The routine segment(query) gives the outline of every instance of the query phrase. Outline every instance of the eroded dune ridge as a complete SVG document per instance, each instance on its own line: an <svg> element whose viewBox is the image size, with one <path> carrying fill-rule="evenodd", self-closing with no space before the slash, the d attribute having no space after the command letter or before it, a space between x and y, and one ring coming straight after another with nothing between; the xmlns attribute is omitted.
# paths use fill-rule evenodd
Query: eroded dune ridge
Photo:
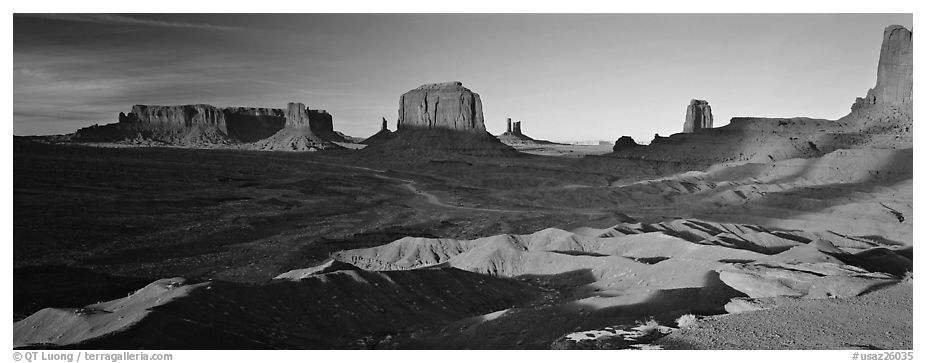
<svg viewBox="0 0 926 363"><path fill-rule="evenodd" d="M902 276L912 269L912 246L895 248L833 234L772 230L753 225L715 223L696 220L678 220L654 224L626 223L603 229L582 229L572 232L552 228L526 235L503 235L467 240L406 237L380 247L342 251L322 265L283 273L272 283L256 286L215 281L188 285L180 278L160 280L124 298L75 309L46 308L13 325L16 346L55 345L90 348L130 347L135 348L518 348L578 347L562 338L584 328L631 328L640 317L652 317L666 326L686 314L711 315L786 308L797 299L851 298L901 283ZM887 349L902 349L904 342L879 343ZM607 335L603 337L629 339L627 335ZM645 347L659 347L658 339Z"/></svg>
<svg viewBox="0 0 926 363"><path fill-rule="evenodd" d="M738 118L716 129L706 101L692 100L684 132L640 146L628 137L617 141L611 154L571 162L563 173L593 171L598 184L524 183L494 189L480 201L496 201L497 207L450 201L481 185L506 183L504 176L561 164L517 164L518 153L485 131L479 96L457 82L430 84L411 90L400 98L398 130L390 133L385 122L362 155L368 158L385 155L382 168L350 166L353 178L395 184L395 190L413 194L407 206L443 216L440 223L453 224L453 213L486 214L481 223L527 223L533 210L564 218L570 215L596 216L595 221L620 221L592 227L537 228L526 233L486 233L464 238L411 231L372 245L349 240L324 258L275 271L270 282L253 284L215 280L190 282L180 277L158 280L124 297L79 308L46 308L14 323L14 345L83 348L172 348L577 349L912 349L912 32L898 25L885 28L876 86L851 106L849 114L839 120ZM233 115L246 114L279 125L266 149L288 144L290 149L324 148L337 137L328 118L320 120L300 104L291 104L287 111L217 111L196 105L196 129L222 136L233 132ZM482 157L505 157L497 174L468 172L451 175L462 182L439 192L423 190L441 183L431 176L385 169L422 155L435 156L426 163L474 166L455 154ZM528 140L516 125L503 139ZM357 193L362 184L349 184L339 194ZM283 205L284 193L274 189L273 200ZM304 193L325 187L313 184Z"/></svg>

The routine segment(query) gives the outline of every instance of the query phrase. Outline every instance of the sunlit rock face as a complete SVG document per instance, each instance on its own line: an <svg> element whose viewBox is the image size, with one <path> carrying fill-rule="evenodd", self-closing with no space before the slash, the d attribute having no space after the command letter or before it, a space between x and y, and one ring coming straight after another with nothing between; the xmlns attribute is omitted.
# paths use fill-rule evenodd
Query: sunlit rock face
<svg viewBox="0 0 926 363"><path fill-rule="evenodd" d="M139 127L157 127L174 128L191 127L195 125L217 126L221 131L226 131L226 124L225 115L222 109L209 105L197 104L195 105L161 106L149 105L134 105L128 115L120 113L119 122Z"/></svg>
<svg viewBox="0 0 926 363"><path fill-rule="evenodd" d="M737 162L764 163L797 158L818 158L835 150L860 148L903 149L912 147L912 32L902 26L892 25L884 30L875 86L869 90L866 97L856 99L849 114L835 121L802 117L784 118L733 117L728 125L714 128L710 107L705 100L692 100L687 109L684 132L665 138L657 137L646 147L620 148L616 146L612 155L629 159L680 163L685 170L704 168L717 163Z"/></svg>
<svg viewBox="0 0 926 363"><path fill-rule="evenodd" d="M286 127L309 127L309 118L306 112L306 108L304 104L300 103L291 102L287 104L286 117Z"/></svg>
<svg viewBox="0 0 926 363"><path fill-rule="evenodd" d="M703 100L692 99L687 108L686 117L683 132L686 133L691 133L701 129L709 129L713 127L713 118L711 108L708 104L708 102Z"/></svg>
<svg viewBox="0 0 926 363"><path fill-rule="evenodd" d="M290 102L286 109L249 107L217 107L205 104L181 105L134 105L129 113L120 113L117 124L90 127L78 130L75 134L75 139L90 141L151 140L170 144L185 145L250 143L270 138L283 129L305 129L301 134L309 133L318 138L318 142L329 141L344 142L343 137L333 130L332 116L324 110L307 109L304 104Z"/></svg>
<svg viewBox="0 0 926 363"><path fill-rule="evenodd" d="M303 103L296 103L290 102L287 107L286 114L286 127L300 128L309 127L313 132L322 133L326 133L333 132L333 125L332 116L325 110L319 110L307 109Z"/></svg>
<svg viewBox="0 0 926 363"><path fill-rule="evenodd" d="M402 95L399 104L398 130L415 128L420 129L446 129L458 131L475 131L484 132L485 128L482 109L482 103L478 94L464 87L460 81L448 82L423 85Z"/></svg>
<svg viewBox="0 0 926 363"><path fill-rule="evenodd" d="M911 103L912 87L913 60L912 31L898 25L892 25L885 29L881 48L877 74L876 86L868 91L866 98L859 99L857 103L881 104L902 104Z"/></svg>
<svg viewBox="0 0 926 363"><path fill-rule="evenodd" d="M215 137L245 142L255 141L269 136L283 127L285 122L284 110L269 108L245 107L230 107L222 108L204 104L192 105L134 105L128 114L120 113L117 129L122 130L110 138L118 139L140 132L148 138L171 142L181 133L192 129L213 130ZM93 133L87 130L83 133Z"/></svg>
<svg viewBox="0 0 926 363"><path fill-rule="evenodd" d="M389 136L366 141L369 146L363 150L368 153L392 153L413 154L426 157L448 154L462 154L476 156L490 156L515 155L519 153L486 131L483 116L481 99L478 94L462 86L461 82L456 81L423 85L400 96L397 125L397 130Z"/></svg>
<svg viewBox="0 0 926 363"><path fill-rule="evenodd" d="M284 116L282 110L269 108L237 107L221 108L204 104L190 105L161 106L157 105L134 105L129 114L120 113L119 122L124 125L145 128L187 128L197 126L213 126L224 132L228 132L227 124L229 119L242 117L265 118L276 118L282 120Z"/></svg>
<svg viewBox="0 0 926 363"><path fill-rule="evenodd" d="M912 91L913 78L912 39L912 31L898 25L891 25L884 30L877 72L876 86L868 90L866 97L857 99L851 106L851 112L839 120L863 128L862 137L868 139L867 145L882 148L901 148L912 147L913 106Z"/></svg>

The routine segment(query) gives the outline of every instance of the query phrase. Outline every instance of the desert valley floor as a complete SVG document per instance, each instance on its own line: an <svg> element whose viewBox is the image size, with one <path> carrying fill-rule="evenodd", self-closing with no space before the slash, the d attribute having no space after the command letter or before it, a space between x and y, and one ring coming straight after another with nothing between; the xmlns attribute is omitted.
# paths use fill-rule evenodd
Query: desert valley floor
<svg viewBox="0 0 926 363"><path fill-rule="evenodd" d="M646 163L597 155L580 158L524 154L494 158L454 156L426 158L361 153L351 150L301 153L165 148L109 148L46 144L19 140L14 145L15 199L14 320L21 320L45 307L78 307L105 301L139 306L121 312L103 308L89 329L71 327L28 337L23 343L46 340L78 346L373 348L549 348L568 333L592 330L604 335L653 317L666 332L683 313L703 316L697 328L682 329L657 340L663 348L752 348L779 349L876 347L881 350L911 348L912 284L896 283L912 265L912 201L899 196L912 195L912 150L837 151L819 159L733 164L702 172L675 172L671 163ZM806 314L839 314L832 324L866 324L878 312L871 329L808 329L798 326ZM203 329L225 333L207 341L184 336L155 337L154 326L187 326L191 337ZM182 320L148 318L126 330L117 320L154 310ZM751 291L757 300L723 283L717 273L723 265ZM796 338L790 331L815 332L812 340ZM245 307L250 313L229 320L221 318ZM773 335L752 335L758 322ZM254 322L274 331L248 332ZM197 291L171 295L174 285ZM579 153L601 152L591 147L575 147ZM790 289L785 297L763 290ZM28 318L16 329L30 329ZM731 298L745 308L730 307Z"/></svg>

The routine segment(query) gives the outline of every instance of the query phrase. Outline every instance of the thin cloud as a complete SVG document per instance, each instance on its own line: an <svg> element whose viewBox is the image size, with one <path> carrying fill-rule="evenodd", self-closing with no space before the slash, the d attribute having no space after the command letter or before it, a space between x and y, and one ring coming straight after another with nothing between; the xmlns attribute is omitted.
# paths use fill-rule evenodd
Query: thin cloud
<svg viewBox="0 0 926 363"><path fill-rule="evenodd" d="M115 14L97 14L73 13L71 14L16 14L19 15L40 18L55 20L102 24L125 24L177 28L200 29L227 31L241 30L243 28L200 23L189 23L146 19L142 19L128 16Z"/></svg>
<svg viewBox="0 0 926 363"><path fill-rule="evenodd" d="M334 91L327 89L309 89L293 87L288 83L279 82L265 79L246 78L236 79L239 81L265 84L287 89L300 93L312 96L322 95L335 96L347 96L349 93Z"/></svg>

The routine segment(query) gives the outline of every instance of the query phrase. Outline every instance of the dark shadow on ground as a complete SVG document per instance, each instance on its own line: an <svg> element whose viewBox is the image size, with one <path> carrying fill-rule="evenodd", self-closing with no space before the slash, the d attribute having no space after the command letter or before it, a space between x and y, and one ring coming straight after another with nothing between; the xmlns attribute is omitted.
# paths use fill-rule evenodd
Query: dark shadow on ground
<svg viewBox="0 0 926 363"><path fill-rule="evenodd" d="M149 279L115 276L85 268L78 268L61 265L54 266L36 266L17 268L13 268L13 315L15 322L43 308L50 307L77 307L122 297L150 283Z"/></svg>

